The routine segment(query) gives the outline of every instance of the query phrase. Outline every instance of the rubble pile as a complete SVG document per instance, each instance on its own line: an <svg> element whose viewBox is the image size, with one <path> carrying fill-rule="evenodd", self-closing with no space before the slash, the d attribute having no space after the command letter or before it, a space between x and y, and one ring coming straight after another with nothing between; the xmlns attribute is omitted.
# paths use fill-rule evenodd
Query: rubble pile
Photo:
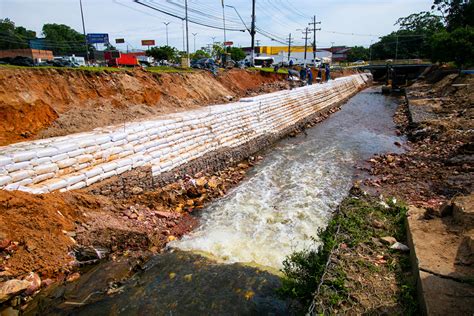
<svg viewBox="0 0 474 316"><path fill-rule="evenodd" d="M402 104L395 118L400 132L407 135L408 141L403 145L408 152L400 155L390 154L373 157L369 162L372 166L368 169L372 176L363 183L389 195L397 195L413 205L429 207L439 207L442 203L458 194L468 194L473 191L474 153L474 111L472 105L474 104L473 81L472 75L464 77L450 74L433 86L427 82L418 83L409 88L407 92L408 103ZM412 107L428 107L435 117L421 122L413 122L410 108L411 100L419 101Z"/></svg>

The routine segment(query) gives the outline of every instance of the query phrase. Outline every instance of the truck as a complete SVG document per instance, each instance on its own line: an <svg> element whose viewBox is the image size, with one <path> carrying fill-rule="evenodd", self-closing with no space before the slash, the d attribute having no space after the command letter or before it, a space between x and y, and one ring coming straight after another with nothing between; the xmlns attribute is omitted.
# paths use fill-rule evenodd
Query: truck
<svg viewBox="0 0 474 316"><path fill-rule="evenodd" d="M104 52L104 57L106 61L108 66L113 67L134 67L139 66L139 63L137 57L133 55L119 52L117 51L113 51L109 52Z"/></svg>

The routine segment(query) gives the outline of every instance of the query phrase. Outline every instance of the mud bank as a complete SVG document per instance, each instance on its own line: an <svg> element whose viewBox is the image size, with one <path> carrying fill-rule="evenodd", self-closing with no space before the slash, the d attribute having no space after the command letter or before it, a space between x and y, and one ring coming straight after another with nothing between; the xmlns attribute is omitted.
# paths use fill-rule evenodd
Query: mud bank
<svg viewBox="0 0 474 316"><path fill-rule="evenodd" d="M228 102L236 98L275 91L286 87L285 76L280 74L266 73L256 71L234 70L222 72L216 77L205 71L178 73L154 73L141 70L117 71L84 71L78 70L9 68L1 67L0 75L0 146L26 140L51 137L92 130L94 128L142 119L164 114L183 111L217 103Z"/></svg>

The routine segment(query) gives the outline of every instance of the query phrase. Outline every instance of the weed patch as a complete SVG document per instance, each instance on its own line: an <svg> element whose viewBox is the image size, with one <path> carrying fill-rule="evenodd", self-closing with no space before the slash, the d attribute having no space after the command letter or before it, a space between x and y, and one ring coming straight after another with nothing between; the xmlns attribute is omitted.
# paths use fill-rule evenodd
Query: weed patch
<svg viewBox="0 0 474 316"><path fill-rule="evenodd" d="M377 314L381 313L396 314L416 314L417 308L415 286L411 273L408 253L390 249L390 245L383 242L382 237L394 237L398 242L406 243L406 231L405 222L407 207L393 199L386 201L381 201L374 197L368 196L358 188L353 188L347 198L343 201L324 231L320 231L315 239L315 249L296 252L287 257L283 264L282 287L278 290L282 296L297 299L313 313L331 314L360 313Z"/></svg>

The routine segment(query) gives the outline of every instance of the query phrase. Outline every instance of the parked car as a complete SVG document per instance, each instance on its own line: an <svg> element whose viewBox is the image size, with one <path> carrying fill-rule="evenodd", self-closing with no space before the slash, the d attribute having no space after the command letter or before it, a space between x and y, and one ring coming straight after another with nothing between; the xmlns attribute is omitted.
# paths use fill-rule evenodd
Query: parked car
<svg viewBox="0 0 474 316"><path fill-rule="evenodd" d="M208 69L213 66L216 66L214 59L210 58L202 58L200 59L199 59L191 61L191 66L192 68L203 69Z"/></svg>
<svg viewBox="0 0 474 316"><path fill-rule="evenodd" d="M216 75L218 70L218 67L213 58L202 58L200 59L199 59L191 61L191 66L192 68L203 69L211 71L212 73Z"/></svg>

